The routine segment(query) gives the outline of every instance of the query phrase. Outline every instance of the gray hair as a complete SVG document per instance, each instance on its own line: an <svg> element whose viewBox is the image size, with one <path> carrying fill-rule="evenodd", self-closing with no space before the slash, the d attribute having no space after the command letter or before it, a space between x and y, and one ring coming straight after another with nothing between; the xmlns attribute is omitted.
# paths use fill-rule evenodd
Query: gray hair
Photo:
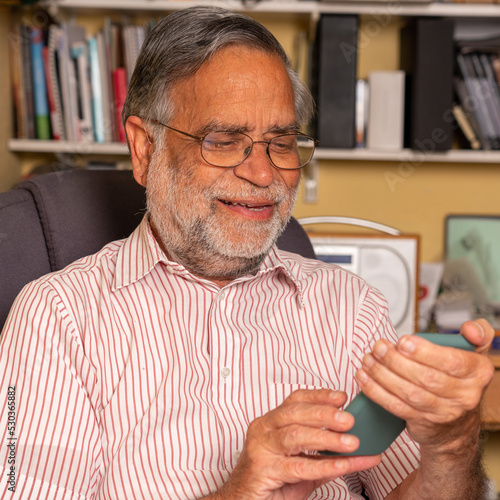
<svg viewBox="0 0 500 500"><path fill-rule="evenodd" d="M127 97L123 108L122 119L124 124L129 116L138 116L147 121L156 120L168 120L173 114L173 105L169 98L169 90L178 82L195 74L202 64L218 51L230 45L240 45L252 47L277 56L284 64L288 72L295 95L295 107L298 123L307 124L312 115L314 104L309 90L292 68L288 56L276 38L261 24L247 16L216 7L197 6L172 13L163 19L151 30L142 47L130 83Z"/></svg>

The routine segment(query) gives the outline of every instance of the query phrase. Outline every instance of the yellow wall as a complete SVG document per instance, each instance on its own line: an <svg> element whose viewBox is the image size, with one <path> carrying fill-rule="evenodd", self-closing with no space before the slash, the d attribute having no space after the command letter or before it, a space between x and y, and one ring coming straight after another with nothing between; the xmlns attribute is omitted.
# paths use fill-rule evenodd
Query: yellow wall
<svg viewBox="0 0 500 500"><path fill-rule="evenodd" d="M18 157L8 152L6 141L11 134L11 104L10 93L11 93L10 80L6 76L10 74L9 67L9 50L13 42L12 37L9 37L10 31L10 8L0 6L0 67L4 76L0 79L0 181L0 191L8 189L19 180L20 162Z"/></svg>
<svg viewBox="0 0 500 500"><path fill-rule="evenodd" d="M436 261L443 258L443 229L445 215L452 213L468 213L499 214L500 169L498 165L402 164L395 162L322 161L320 165L317 203L305 204L300 196L294 215L298 217L317 215L338 215L365 218L386 224L407 232L421 234L421 257L423 261ZM400 21L392 16L377 18L363 18L360 28L360 51L358 65L358 76L365 79L371 70L394 69L398 68L399 50L397 39ZM0 191L8 189L37 162L51 162L50 156L16 155L9 153L6 148L6 139L11 136L10 115L10 84L4 76L0 81L0 158ZM308 23L303 17L289 16L257 16L273 31L290 54L295 54L295 32L308 30ZM500 487L500 433L488 433L485 443L486 463L490 475ZM0 7L0 37L5 42L0 44L0 67L8 68L8 35L10 31L8 9ZM82 16L82 21L89 25L91 31L99 29L102 17L93 14Z"/></svg>
<svg viewBox="0 0 500 500"><path fill-rule="evenodd" d="M500 168L496 165L456 165L423 163L415 166L407 165L399 172L400 165L395 162L356 162L337 161L320 163L318 204L306 204L299 200L295 212L297 217L316 215L336 215L358 217L377 221L397 228L405 232L421 234L421 260L426 261L437 261L443 258L443 236L444 220L447 214L458 213L500 214Z"/></svg>

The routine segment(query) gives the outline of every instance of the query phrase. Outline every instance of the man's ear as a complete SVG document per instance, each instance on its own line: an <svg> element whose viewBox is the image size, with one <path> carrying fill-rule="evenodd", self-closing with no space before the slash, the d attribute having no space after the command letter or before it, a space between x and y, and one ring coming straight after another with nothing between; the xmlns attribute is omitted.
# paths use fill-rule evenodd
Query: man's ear
<svg viewBox="0 0 500 500"><path fill-rule="evenodd" d="M154 144L147 131L146 126L142 119L136 116L129 116L125 125L127 137L130 149L133 168L133 174L136 181L142 186L146 186L146 182L150 158L154 148Z"/></svg>

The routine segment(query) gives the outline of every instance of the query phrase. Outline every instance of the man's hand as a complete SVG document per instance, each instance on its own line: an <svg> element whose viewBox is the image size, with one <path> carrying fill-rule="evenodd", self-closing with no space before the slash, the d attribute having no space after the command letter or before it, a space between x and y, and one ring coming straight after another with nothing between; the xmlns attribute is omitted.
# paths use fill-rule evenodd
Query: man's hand
<svg viewBox="0 0 500 500"><path fill-rule="evenodd" d="M300 390L293 393L277 408L257 419L250 424L241 457L230 478L221 491L208 498L217 499L255 499L270 500L278 499L295 500L307 498L311 492L322 484L346 474L376 466L380 461L380 456L370 457L325 457L306 453L324 450L347 452L355 450L359 445L358 439L343 433L353 427L354 421L353 416L338 410L346 401L345 393L323 389L321 390Z"/></svg>
<svg viewBox="0 0 500 500"><path fill-rule="evenodd" d="M483 393L494 375L494 366L485 354L489 349L494 336L493 328L484 319L463 324L461 334L473 344L477 346L474 352L439 346L416 336L403 337L396 346L383 340L376 343L372 353L366 355L363 361L363 369L359 371L356 377L366 395L388 410L406 421L408 430L413 439L420 444L422 455L420 473L408 492L403 493L402 498L427 498L421 494L422 484L418 484L423 470L427 471L425 479L429 490L441 493L447 491L450 496L432 497L428 498L462 498L456 495L456 491L465 492L463 498L477 498L474 494L467 496L466 491L479 491L481 479L478 475L480 418L479 406ZM420 488L420 493L410 494Z"/></svg>
<svg viewBox="0 0 500 500"><path fill-rule="evenodd" d="M435 445L450 438L456 425L472 413L476 413L482 396L493 375L494 367L487 357L480 354L487 352L493 339L494 331L484 319L464 324L462 334L478 348L474 353L436 345L416 337L403 337L396 346L382 340L374 346L373 353L365 356L362 369L357 375L357 379L365 393L388 410L407 421L407 427L414 439L421 444ZM462 435L464 428L459 428Z"/></svg>

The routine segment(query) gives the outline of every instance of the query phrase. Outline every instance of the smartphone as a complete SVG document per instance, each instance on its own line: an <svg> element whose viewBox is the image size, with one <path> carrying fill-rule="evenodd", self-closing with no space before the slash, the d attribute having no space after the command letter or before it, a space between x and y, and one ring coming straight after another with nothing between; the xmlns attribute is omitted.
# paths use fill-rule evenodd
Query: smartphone
<svg viewBox="0 0 500 500"><path fill-rule="evenodd" d="M327 451L321 451L322 455L349 456L359 456L380 454L386 450L405 428L406 422L392 414L370 399L363 393L359 393L345 409L355 417L355 423L352 429L347 432L358 437L360 441L360 447L352 453L342 453ZM442 346L453 347L474 352L475 346L467 341L462 335L454 334L420 333L415 335Z"/></svg>

